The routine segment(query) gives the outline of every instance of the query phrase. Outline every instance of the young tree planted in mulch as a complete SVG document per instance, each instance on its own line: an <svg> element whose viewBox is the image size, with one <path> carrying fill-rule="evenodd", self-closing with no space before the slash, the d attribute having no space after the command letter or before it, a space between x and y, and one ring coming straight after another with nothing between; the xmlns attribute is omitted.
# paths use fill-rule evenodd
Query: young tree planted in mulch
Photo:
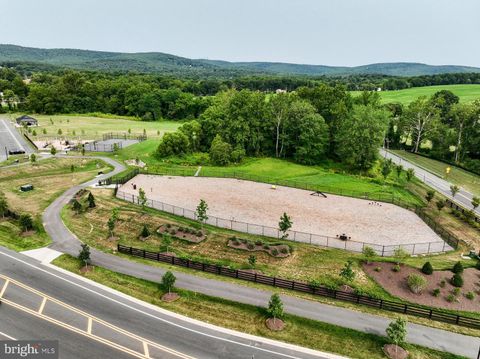
<svg viewBox="0 0 480 359"><path fill-rule="evenodd" d="M111 239L114 235L114 231L116 222L113 216L111 217L110 217L107 223L108 228L110 236Z"/></svg>
<svg viewBox="0 0 480 359"><path fill-rule="evenodd" d="M82 144L81 152L82 156L85 156L85 150L86 152L85 147L85 146L86 145Z"/></svg>
<svg viewBox="0 0 480 359"><path fill-rule="evenodd" d="M35 163L36 161L36 156L33 152L30 156L30 161L31 163Z"/></svg>
<svg viewBox="0 0 480 359"><path fill-rule="evenodd" d="M256 256L254 255L250 255L248 259L248 262L251 267L254 268L256 263Z"/></svg>
<svg viewBox="0 0 480 359"><path fill-rule="evenodd" d="M403 247L399 247L394 250L394 257L396 260L397 265L400 265L400 263L404 262L410 255Z"/></svg>
<svg viewBox="0 0 480 359"><path fill-rule="evenodd" d="M276 292L271 297L268 305L267 312L269 317L267 320L267 326L272 330L283 330L284 324L282 320L284 312L283 309L283 305L282 301L280 297Z"/></svg>
<svg viewBox="0 0 480 359"><path fill-rule="evenodd" d="M164 251L168 253L169 251L169 247L171 246L172 242L172 238L170 234L168 233L163 233L162 236L162 244L164 248Z"/></svg>
<svg viewBox="0 0 480 359"><path fill-rule="evenodd" d="M406 358L409 354L404 349L399 346L405 343L407 332L407 321L402 318L397 318L396 320L392 321L386 329L387 337L391 344L384 346L384 350L385 354L391 358L400 359Z"/></svg>
<svg viewBox="0 0 480 359"><path fill-rule="evenodd" d="M19 222L22 232L26 232L30 230L33 230L34 226L33 220L30 214L21 214L19 220Z"/></svg>
<svg viewBox="0 0 480 359"><path fill-rule="evenodd" d="M403 166L399 164L395 166L396 172L397 173L397 177L400 178L403 170Z"/></svg>
<svg viewBox="0 0 480 359"><path fill-rule="evenodd" d="M406 177L407 181L409 181L410 182L414 176L415 172L414 169L410 168L409 168L406 173Z"/></svg>
<svg viewBox="0 0 480 359"><path fill-rule="evenodd" d="M57 152L56 148L53 146L52 146L50 151L51 155L55 156Z"/></svg>
<svg viewBox="0 0 480 359"><path fill-rule="evenodd" d="M83 263L85 263L85 267L88 267L88 265L90 262L90 249L88 245L87 244L83 244L81 245L81 249L79 252L78 259Z"/></svg>
<svg viewBox="0 0 480 359"><path fill-rule="evenodd" d="M150 236L150 232L146 224L144 224L141 232L140 235L142 238L146 238Z"/></svg>
<svg viewBox="0 0 480 359"><path fill-rule="evenodd" d="M480 204L480 198L474 196L472 199L471 204L473 208L473 210L476 210L477 206L478 208Z"/></svg>
<svg viewBox="0 0 480 359"><path fill-rule="evenodd" d="M168 293L167 293L162 296L162 300L168 302L174 301L180 297L177 293L172 293L171 291L174 287L175 282L176 278L172 272L168 271L162 276L162 280L161 285L163 289L168 291Z"/></svg>
<svg viewBox="0 0 480 359"><path fill-rule="evenodd" d="M392 161L393 160L389 159L385 161L383 161L383 162L381 170L382 175L384 178L385 181L391 172L392 170Z"/></svg>
<svg viewBox="0 0 480 359"><path fill-rule="evenodd" d="M355 275L356 275L352 267L353 267L353 262L350 260L349 259L340 272L340 276L344 279L349 282L351 282L355 279Z"/></svg>
<svg viewBox="0 0 480 359"><path fill-rule="evenodd" d="M371 260L376 256L376 252L375 251L372 247L368 246L364 246L362 250L362 253L365 259L367 265L370 264Z"/></svg>
<svg viewBox="0 0 480 359"><path fill-rule="evenodd" d="M460 191L460 188L456 185L452 185L450 186L450 190L453 198L454 196L455 198L456 194Z"/></svg>
<svg viewBox="0 0 480 359"><path fill-rule="evenodd" d="M76 199L73 199L72 205L72 209L77 213L75 214L79 214L82 210L82 206L80 202Z"/></svg>
<svg viewBox="0 0 480 359"><path fill-rule="evenodd" d="M139 204L141 205L143 210L145 210L145 207L147 203L147 199L145 191L144 192L143 188L139 188L138 203Z"/></svg>
<svg viewBox="0 0 480 359"><path fill-rule="evenodd" d="M279 230L282 234L282 239L284 239L288 238L288 234L287 231L292 227L293 223L290 216L289 216L284 212L282 216L280 218L279 226Z"/></svg>
<svg viewBox="0 0 480 359"><path fill-rule="evenodd" d="M70 170L72 174L75 170L75 166L72 164L71 163Z"/></svg>
<svg viewBox="0 0 480 359"><path fill-rule="evenodd" d="M433 274L433 267L430 262L428 262L428 261L424 263L421 270L423 274L429 275Z"/></svg>
<svg viewBox="0 0 480 359"><path fill-rule="evenodd" d="M208 219L209 218L207 214L208 209L208 205L205 200L201 199L200 202L197 207L195 213L197 220L201 223L202 229L204 224Z"/></svg>
<svg viewBox="0 0 480 359"><path fill-rule="evenodd" d="M436 191L434 190L428 190L425 197L428 203L430 203L434 198Z"/></svg>
<svg viewBox="0 0 480 359"><path fill-rule="evenodd" d="M407 278L407 284L411 291L416 294L420 294L425 288L427 284L427 282L426 278L418 274L412 273Z"/></svg>
<svg viewBox="0 0 480 359"><path fill-rule="evenodd" d="M452 272L458 274L459 274L463 273L464 269L463 264L459 261L457 262L456 262L452 269Z"/></svg>
<svg viewBox="0 0 480 359"><path fill-rule="evenodd" d="M89 192L89 195L87 196L88 206L89 208L93 208L96 207L95 199L93 194L91 193L93 192Z"/></svg>
<svg viewBox="0 0 480 359"><path fill-rule="evenodd" d="M439 211L440 211L444 208L446 204L445 200L441 199L440 199L436 202L436 206L438 210Z"/></svg>

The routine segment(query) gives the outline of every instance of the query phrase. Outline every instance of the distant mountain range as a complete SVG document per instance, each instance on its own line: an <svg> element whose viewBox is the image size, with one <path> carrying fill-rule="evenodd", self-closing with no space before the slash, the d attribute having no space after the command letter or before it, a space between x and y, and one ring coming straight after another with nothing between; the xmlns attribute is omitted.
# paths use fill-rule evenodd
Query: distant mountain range
<svg viewBox="0 0 480 359"><path fill-rule="evenodd" d="M279 75L338 76L369 74L376 74L396 76L408 76L431 75L445 73L455 73L480 72L480 68L474 67L451 65L436 66L419 63L409 63L405 62L393 63L381 63L352 67L343 67L284 63L278 62L231 62L218 60L190 59L169 54L156 52L138 53L124 53L69 49L47 49L23 47L15 45L0 45L0 64L9 65L21 63L35 65L41 68L71 68L87 70L174 74L193 75L217 75L221 76L238 75L256 75L260 74Z"/></svg>

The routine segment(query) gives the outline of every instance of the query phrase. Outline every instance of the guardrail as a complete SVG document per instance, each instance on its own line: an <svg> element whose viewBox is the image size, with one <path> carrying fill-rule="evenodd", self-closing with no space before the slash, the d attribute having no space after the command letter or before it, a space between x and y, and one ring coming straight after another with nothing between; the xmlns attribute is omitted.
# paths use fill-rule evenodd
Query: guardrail
<svg viewBox="0 0 480 359"><path fill-rule="evenodd" d="M181 258L156 252L152 252L137 248L125 246L118 244L117 248L119 253L127 254L133 256L166 263L173 265L192 269L223 276L296 291L326 297L375 308L382 310L431 319L432 320L468 327L476 329L480 329L480 319L472 318L454 314L447 313L437 310L416 305L374 298L367 296L328 288L321 286L314 286L307 283L283 279L231 268Z"/></svg>

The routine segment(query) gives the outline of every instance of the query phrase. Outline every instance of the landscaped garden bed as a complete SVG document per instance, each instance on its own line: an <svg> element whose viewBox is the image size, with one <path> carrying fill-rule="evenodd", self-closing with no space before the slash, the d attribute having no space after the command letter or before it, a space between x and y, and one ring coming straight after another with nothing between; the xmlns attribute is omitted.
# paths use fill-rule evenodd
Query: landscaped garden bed
<svg viewBox="0 0 480 359"><path fill-rule="evenodd" d="M166 234L166 233L170 234L174 238L184 240L193 243L198 243L208 238L204 231L196 229L190 227L186 227L178 226L167 223L162 225L157 229L157 233L162 234Z"/></svg>
<svg viewBox="0 0 480 359"><path fill-rule="evenodd" d="M393 295L413 303L449 309L464 311L480 311L480 270L473 268L466 268L461 275L463 279L463 286L457 287L452 284L452 278L454 274L451 270L443 270L433 271L431 275L424 274L421 270L405 265L398 266L394 263L384 262L378 262L363 265L364 271L386 290ZM408 283L408 277L411 276L421 276L425 279L425 283L417 294L413 292Z"/></svg>
<svg viewBox="0 0 480 359"><path fill-rule="evenodd" d="M242 239L235 237L231 237L228 241L228 246L232 248L244 250L252 252L261 251L265 252L274 257L278 257L280 258L290 256L291 250L289 246L285 244L267 244L261 241L250 241L246 239Z"/></svg>

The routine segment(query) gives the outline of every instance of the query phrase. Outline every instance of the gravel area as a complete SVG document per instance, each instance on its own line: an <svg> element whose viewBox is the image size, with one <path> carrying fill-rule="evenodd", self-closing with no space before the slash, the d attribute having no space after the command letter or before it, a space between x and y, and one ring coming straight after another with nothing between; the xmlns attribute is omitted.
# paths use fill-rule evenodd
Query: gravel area
<svg viewBox="0 0 480 359"><path fill-rule="evenodd" d="M443 243L442 239L414 213L391 204L373 202L366 200L327 194L327 198L311 195L311 191L279 186L274 189L268 184L224 178L184 177L148 175L138 175L120 188L121 192L137 195L139 188L143 188L148 198L194 211L201 198L209 205L208 215L274 227L278 226L280 216L285 212L292 218L293 223L292 230L334 237L345 234L355 241L381 245L412 244L431 242ZM132 188L135 183L136 189Z"/></svg>

